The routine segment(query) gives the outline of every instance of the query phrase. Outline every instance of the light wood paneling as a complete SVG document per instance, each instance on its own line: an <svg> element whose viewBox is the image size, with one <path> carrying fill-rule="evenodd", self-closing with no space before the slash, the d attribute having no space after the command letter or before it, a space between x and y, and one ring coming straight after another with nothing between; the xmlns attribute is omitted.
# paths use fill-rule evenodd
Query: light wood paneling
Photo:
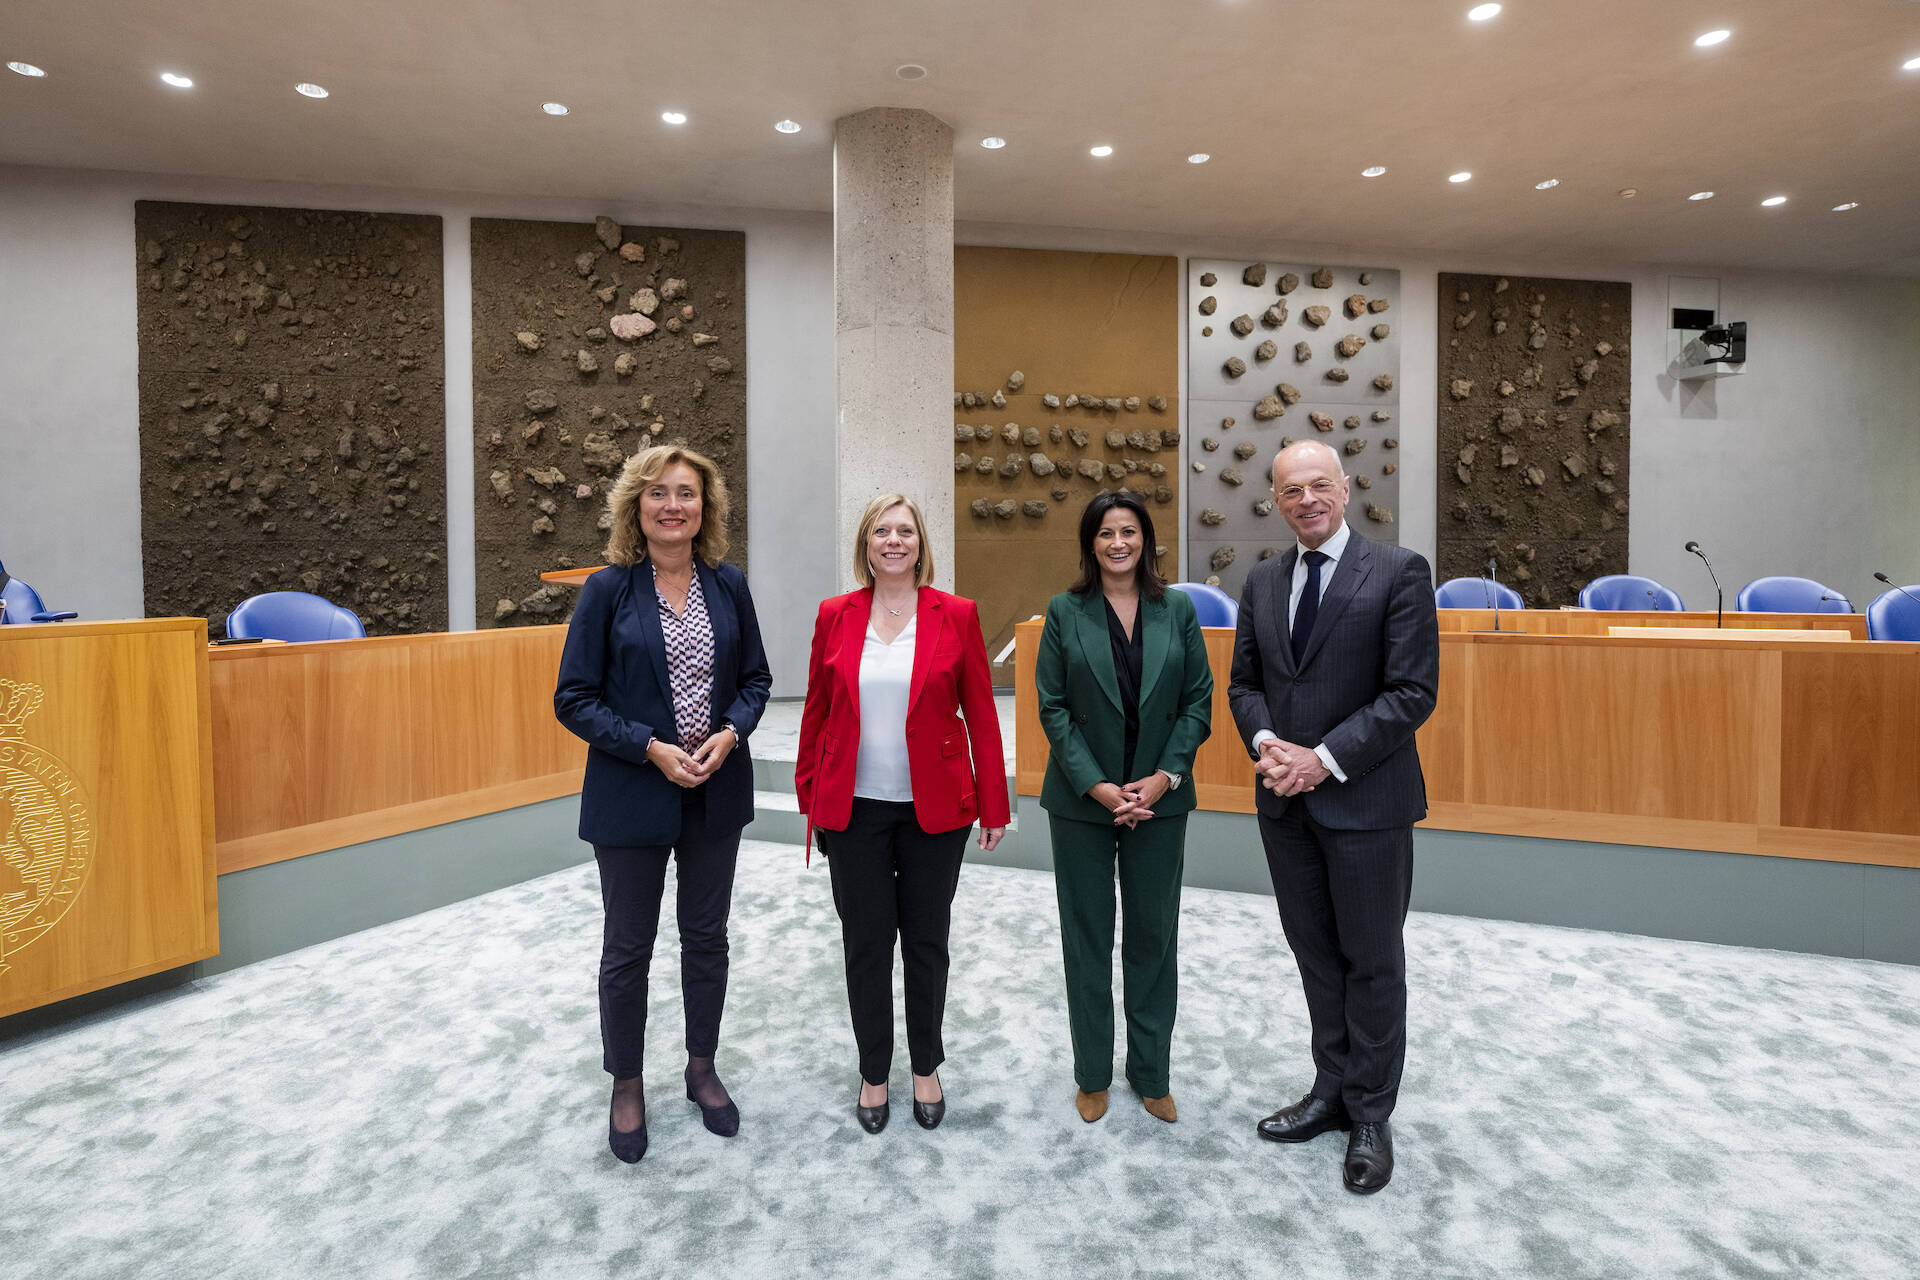
<svg viewBox="0 0 1920 1280"><path fill-rule="evenodd" d="M1499 619L1500 630L1539 635L1606 635L1614 627L1652 627L1686 629L1715 628L1714 612L1640 612L1580 610L1500 610ZM1864 614L1737 613L1729 612L1724 615L1725 629L1783 629L1842 630L1852 639L1867 639ZM1439 629L1443 632L1492 631L1495 616L1491 609L1439 609Z"/></svg>
<svg viewBox="0 0 1920 1280"><path fill-rule="evenodd" d="M566 627L551 626L278 646L225 647L212 651L211 676L219 867L227 872L578 791L586 747L554 721L551 699Z"/></svg>
<svg viewBox="0 0 1920 1280"><path fill-rule="evenodd" d="M1619 638L1598 634L1478 634L1458 627L1442 631L1439 707L1418 736L1430 799L1425 827L1904 866L1920 864L1920 645L1790 639ZM1203 809L1252 812L1252 771L1225 705L1232 632L1205 630L1216 681L1215 730L1196 762L1194 782ZM1017 790L1037 796L1048 758L1030 683L1041 623L1016 628ZM1619 619L1622 615L1535 612L1524 616L1542 620ZM1847 615L1813 616L1817 627ZM1802 615L1763 615L1796 624Z"/></svg>
<svg viewBox="0 0 1920 1280"><path fill-rule="evenodd" d="M37 688L40 705L23 720L0 716L0 922L0 1017L218 954L208 667L204 619L176 619L0 627L0 709L23 709Z"/></svg>

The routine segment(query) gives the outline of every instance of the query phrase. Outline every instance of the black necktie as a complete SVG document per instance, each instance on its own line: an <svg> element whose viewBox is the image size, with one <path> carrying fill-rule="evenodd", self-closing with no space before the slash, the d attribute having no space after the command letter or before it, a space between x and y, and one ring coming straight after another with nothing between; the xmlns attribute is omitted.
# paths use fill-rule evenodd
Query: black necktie
<svg viewBox="0 0 1920 1280"><path fill-rule="evenodd" d="M1295 612L1291 633L1291 648L1296 668L1302 663L1317 617L1321 593L1321 566L1330 558L1317 550L1309 550L1303 555L1307 568L1307 579Z"/></svg>

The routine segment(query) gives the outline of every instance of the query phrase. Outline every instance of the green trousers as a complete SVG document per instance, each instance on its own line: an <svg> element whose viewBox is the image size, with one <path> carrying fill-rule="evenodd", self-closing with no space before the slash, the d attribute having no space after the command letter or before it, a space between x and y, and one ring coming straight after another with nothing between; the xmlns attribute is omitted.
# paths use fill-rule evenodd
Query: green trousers
<svg viewBox="0 0 1920 1280"><path fill-rule="evenodd" d="M1176 1011L1178 982L1176 957L1186 814L1157 817L1130 829L1049 815L1061 925L1065 978L1076 1082L1083 1091L1096 1092L1111 1087L1114 1043L1112 960L1115 937L1115 883L1117 870L1123 926L1121 956L1127 1036L1126 1080L1143 1098L1168 1095L1171 1040Z"/></svg>

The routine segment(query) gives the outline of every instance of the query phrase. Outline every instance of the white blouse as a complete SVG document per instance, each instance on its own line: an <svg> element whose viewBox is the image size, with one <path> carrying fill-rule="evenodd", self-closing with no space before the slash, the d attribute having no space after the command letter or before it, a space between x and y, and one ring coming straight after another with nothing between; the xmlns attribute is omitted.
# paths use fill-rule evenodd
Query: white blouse
<svg viewBox="0 0 1920 1280"><path fill-rule="evenodd" d="M914 656L917 618L910 620L891 644L882 641L871 623L863 644L859 678L860 716L861 727L854 786L855 796L886 801L911 801L912 795L905 731Z"/></svg>

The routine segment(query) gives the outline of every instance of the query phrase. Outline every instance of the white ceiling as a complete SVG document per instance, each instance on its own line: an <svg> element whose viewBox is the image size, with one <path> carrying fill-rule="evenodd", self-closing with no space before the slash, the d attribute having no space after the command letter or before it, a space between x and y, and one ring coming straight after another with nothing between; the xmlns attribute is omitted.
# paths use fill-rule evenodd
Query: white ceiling
<svg viewBox="0 0 1920 1280"><path fill-rule="evenodd" d="M1908 0L1510 0L1492 23L1468 23L1469 0L822 0L778 4L748 0L168 0L9 0L0 19L0 56L46 67L41 81L0 72L0 162L238 177L784 209L829 209L832 120L873 105L925 107L956 128L956 212L961 219L1453 251L1464 254L1920 274L1920 73L1900 69L1920 52L1920 5ZM1693 36L1721 25L1735 34L1717 49L1695 49ZM192 91L165 88L156 76L169 68L194 77ZM292 93L298 80L325 84L333 96L314 102ZM932 70L916 84L893 75L908 60ZM692 117L679 129L659 121L669 107ZM547 99L573 108L565 119L540 113ZM770 127L784 116L805 126L790 137ZM978 148L987 133L1008 138L1004 151Z"/></svg>

